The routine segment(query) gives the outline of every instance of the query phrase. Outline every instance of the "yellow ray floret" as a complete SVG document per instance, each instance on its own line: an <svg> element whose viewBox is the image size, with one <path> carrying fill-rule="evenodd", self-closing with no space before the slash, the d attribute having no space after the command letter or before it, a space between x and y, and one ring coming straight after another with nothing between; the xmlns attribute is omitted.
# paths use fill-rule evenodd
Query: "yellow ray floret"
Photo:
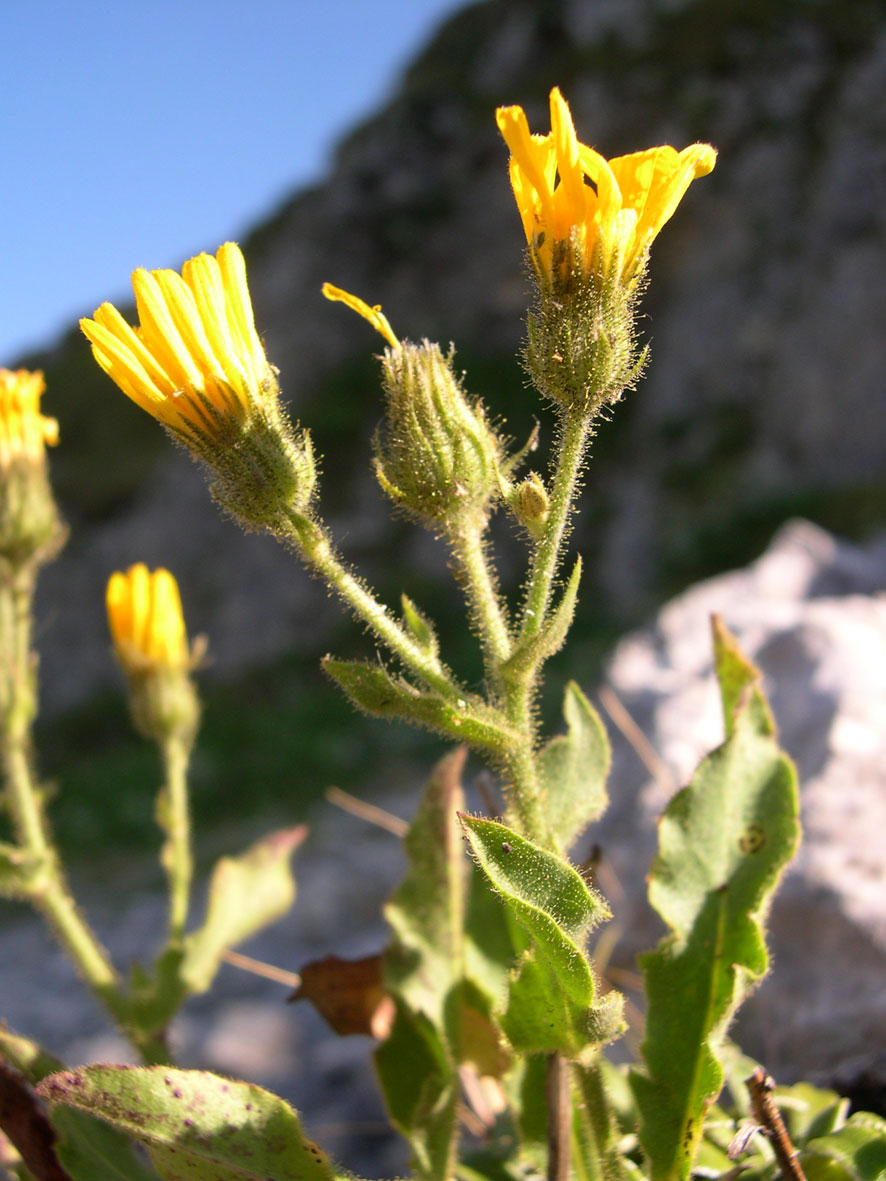
<svg viewBox="0 0 886 1181"><path fill-rule="evenodd" d="M132 277L139 320L138 327L132 328L109 302L100 306L92 319L81 319L81 328L91 343L96 360L129 397L163 423L177 430L198 430L214 436L223 420L243 421L272 382L272 373L255 328L243 257L235 243L225 243L214 256L204 253L183 264L182 271L137 269Z"/></svg>
<svg viewBox="0 0 886 1181"><path fill-rule="evenodd" d="M40 415L40 399L45 387L43 373L24 370L12 371L0 368L0 471L17 459L42 460L45 444L56 445L59 435L57 420Z"/></svg>
<svg viewBox="0 0 886 1181"><path fill-rule="evenodd" d="M531 135L524 110L517 105L497 110L497 124L511 152L510 178L527 239L537 265L550 277L556 264L567 269L569 256L577 247L587 274L597 255L606 273L615 262L619 274L629 278L643 260L651 243L676 208L692 181L713 171L717 151L708 144L695 144L681 151L665 145L608 160L578 141L568 106L556 87L550 94L551 132L547 135ZM572 248L564 253L562 243Z"/></svg>
<svg viewBox="0 0 886 1181"><path fill-rule="evenodd" d="M151 573L144 564L135 564L127 572L115 572L108 581L106 603L110 630L119 662L126 672L139 672L158 668L185 669L191 662L178 585L173 575L162 567Z"/></svg>
<svg viewBox="0 0 886 1181"><path fill-rule="evenodd" d="M380 306L371 307L361 299L327 282L323 284L322 292L325 297L332 301L341 301L368 321L385 339L394 349L398 349L400 344Z"/></svg>

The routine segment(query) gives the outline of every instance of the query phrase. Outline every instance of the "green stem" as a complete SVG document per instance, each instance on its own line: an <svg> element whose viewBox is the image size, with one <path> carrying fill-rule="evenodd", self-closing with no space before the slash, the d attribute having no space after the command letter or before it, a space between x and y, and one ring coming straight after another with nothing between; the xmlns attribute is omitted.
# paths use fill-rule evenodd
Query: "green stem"
<svg viewBox="0 0 886 1181"><path fill-rule="evenodd" d="M615 1113L606 1093L598 1060L586 1065L574 1064L572 1070L579 1106L577 1122L579 1134L573 1139L581 1156L585 1175L590 1178L599 1178L603 1181L627 1181L628 1174L619 1147L620 1134Z"/></svg>
<svg viewBox="0 0 886 1181"><path fill-rule="evenodd" d="M520 640L526 640L536 636L544 624L561 558L561 552L576 491L591 422L585 414L564 414L560 437L557 464L552 486L546 527L534 553L524 604ZM554 846L545 818L545 812L535 755L538 743L538 727L533 708L539 672L537 664L511 675L506 686L506 710L510 723L525 737L519 753L508 762L511 779L511 807L527 836L549 847Z"/></svg>
<svg viewBox="0 0 886 1181"><path fill-rule="evenodd" d="M290 533L286 539L297 545L306 563L325 580L402 663L432 688L448 699L463 697L465 693L435 655L421 648L390 615L388 611L344 564L337 555L328 536L318 524L293 510L289 515Z"/></svg>
<svg viewBox="0 0 886 1181"><path fill-rule="evenodd" d="M535 551L524 605L521 638L537 635L544 623L561 557L561 551L570 513L577 488L581 465L590 429L590 419L585 413L564 413L557 466L551 490L546 528Z"/></svg>
<svg viewBox="0 0 886 1181"><path fill-rule="evenodd" d="M178 736L173 736L161 744L166 776L166 808L164 820L167 836L163 854L163 862L167 873L169 892L169 941L177 945L184 936L188 916L193 868L191 844L187 773L190 750L188 745Z"/></svg>
<svg viewBox="0 0 886 1181"><path fill-rule="evenodd" d="M500 680L499 667L511 654L512 643L495 577L490 565L483 537L484 529L472 522L462 530L449 536L449 542L465 576L465 593L481 638L486 675L494 683Z"/></svg>
<svg viewBox="0 0 886 1181"><path fill-rule="evenodd" d="M33 773L30 728L37 709L30 643L31 613L36 568L29 564L15 569L7 565L0 574L0 643L3 657L2 712L0 735L6 801L16 837L34 867L22 883L21 892L44 916L80 972L119 1023L123 1023L125 1015L119 980L109 957L78 910L69 890L53 843Z"/></svg>

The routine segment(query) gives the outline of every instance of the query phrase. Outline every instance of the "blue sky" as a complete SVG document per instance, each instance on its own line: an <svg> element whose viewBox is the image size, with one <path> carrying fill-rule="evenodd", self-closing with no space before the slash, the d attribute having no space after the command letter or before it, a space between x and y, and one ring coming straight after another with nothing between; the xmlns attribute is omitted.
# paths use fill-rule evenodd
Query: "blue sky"
<svg viewBox="0 0 886 1181"><path fill-rule="evenodd" d="M0 365L9 367L26 348L41 346L104 299L127 298L129 273L137 266L176 266L190 255L240 235L295 188L321 177L336 139L391 94L401 70L444 18L462 6L458 0L43 0L1 0L0 19L4 61L0 79L0 126L6 171L0 192L3 232L0 254Z"/></svg>

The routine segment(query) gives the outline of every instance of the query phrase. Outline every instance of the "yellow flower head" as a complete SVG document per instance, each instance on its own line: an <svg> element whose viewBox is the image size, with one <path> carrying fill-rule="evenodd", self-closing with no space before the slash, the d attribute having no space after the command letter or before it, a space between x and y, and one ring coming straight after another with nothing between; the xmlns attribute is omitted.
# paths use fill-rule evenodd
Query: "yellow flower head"
<svg viewBox="0 0 886 1181"><path fill-rule="evenodd" d="M382 312L380 305L370 306L361 299L327 282L322 286L322 294L331 301L340 301L367 320L385 339L392 348L396 349L400 348L400 342L395 335L386 316Z"/></svg>
<svg viewBox="0 0 886 1181"><path fill-rule="evenodd" d="M81 328L91 343L96 360L131 399L168 427L183 433L217 437L226 422L244 423L254 403L271 391L276 398L276 383L255 328L243 257L236 244L228 242L214 256L203 253L183 264L181 275L172 270L136 270L132 277L140 325L133 329L110 303L102 304L91 319L81 319Z"/></svg>
<svg viewBox="0 0 886 1181"><path fill-rule="evenodd" d="M585 276L598 266L607 277L615 266L617 278L630 279L644 262L650 244L677 207L692 180L713 171L717 152L708 144L695 144L679 152L671 146L657 147L608 160L578 140L568 106L556 87L550 94L551 132L547 135L531 135L524 110L518 106L498 108L497 124L511 152L510 178L533 259L542 276L568 278L577 255Z"/></svg>
<svg viewBox="0 0 886 1181"><path fill-rule="evenodd" d="M151 573L144 564L135 564L127 572L115 572L108 581L106 596L109 625L119 663L128 674L161 669L180 670L188 668L192 662L189 650L178 585L173 575L162 567Z"/></svg>
<svg viewBox="0 0 886 1181"><path fill-rule="evenodd" d="M0 472L7 470L14 460L24 458L33 461L42 461L45 444L56 445L59 436L57 419L41 416L39 408L40 398L45 388L43 373L22 370L15 372L0 368Z"/></svg>

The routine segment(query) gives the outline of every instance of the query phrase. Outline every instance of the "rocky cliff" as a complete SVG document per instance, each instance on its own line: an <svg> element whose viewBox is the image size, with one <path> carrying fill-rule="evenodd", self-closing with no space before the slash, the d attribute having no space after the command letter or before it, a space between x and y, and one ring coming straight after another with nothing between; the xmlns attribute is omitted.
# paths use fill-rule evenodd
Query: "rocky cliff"
<svg viewBox="0 0 886 1181"><path fill-rule="evenodd" d="M717 170L694 188L654 247L646 326L653 351L647 380L600 428L578 542L589 560L580 625L624 624L691 579L742 562L760 550L777 523L795 511L851 535L886 520L882 412L886 308L886 18L875 0L490 0L467 7L447 23L406 73L393 100L341 143L326 183L293 198L245 241L258 321L297 417L313 427L324 457L324 494L348 552L359 559L370 543L397 553L397 569L375 567L383 582L425 578L428 546L402 527L387 525L370 474L366 435L380 416L370 329L319 296L325 278L382 304L400 335L455 341L470 384L523 437L537 410L515 358L527 296L522 233L507 183L505 150L493 126L495 105L519 101L536 129L546 129L546 94L554 82L564 89L581 136L609 156L660 142L712 141L721 151ZM72 700L107 669L100 592L109 569L139 558L169 565L179 574L196 623L212 634L219 669L266 658L286 646L315 650L318 619L333 619L324 598L268 540L242 537L215 513L196 470L96 372L84 341L74 332L49 354L26 360L47 370L50 408L61 417L63 437L55 468L74 534L67 553L43 586L45 610L73 597L96 606L55 622L45 658L46 679L58 702ZM297 129L281 128L281 151Z"/></svg>

